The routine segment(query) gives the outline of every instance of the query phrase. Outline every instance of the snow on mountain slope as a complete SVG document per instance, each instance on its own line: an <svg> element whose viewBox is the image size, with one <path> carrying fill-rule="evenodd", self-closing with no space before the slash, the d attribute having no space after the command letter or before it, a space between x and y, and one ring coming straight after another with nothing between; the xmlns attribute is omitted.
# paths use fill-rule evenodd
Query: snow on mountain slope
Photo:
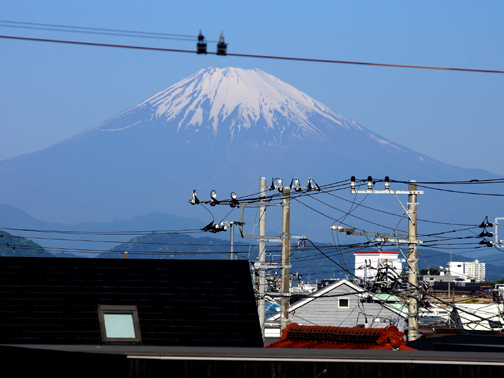
<svg viewBox="0 0 504 378"><path fill-rule="evenodd" d="M290 85L258 69L250 70L235 68L210 68L202 70L103 123L96 126L90 130L111 131L120 131L149 122L165 126L170 124L177 132L184 130L198 132L209 128L215 137L222 133L232 141L240 131L255 129L268 133L277 145L284 135L297 139L313 138L320 141L335 142L339 139L338 128L356 132L381 144L400 149L397 145L373 133L354 122L337 113ZM146 110L145 119L126 124L119 121L143 109Z"/></svg>
<svg viewBox="0 0 504 378"><path fill-rule="evenodd" d="M177 126L194 127L200 126L206 121L211 122L214 133L218 132L219 123L225 121L237 108L237 116L230 127L239 129L242 127L249 128L260 119L265 120L265 128L275 129L275 120L281 116L285 117L294 123L299 123L302 127L317 132L308 121L308 113L317 113L339 123L338 117L333 111L327 112L324 106L293 87L268 74L258 70L248 70L233 68L212 68L205 70L201 70L189 78L146 100L157 108L156 117L166 117L167 121L175 119L179 112L183 112L183 117ZM207 112L203 111L209 108L205 105L208 100L210 108Z"/></svg>

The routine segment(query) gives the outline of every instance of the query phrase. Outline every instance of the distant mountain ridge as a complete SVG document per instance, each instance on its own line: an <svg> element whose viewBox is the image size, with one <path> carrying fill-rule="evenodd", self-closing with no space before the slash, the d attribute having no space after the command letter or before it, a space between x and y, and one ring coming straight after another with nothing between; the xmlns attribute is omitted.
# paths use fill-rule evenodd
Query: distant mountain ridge
<svg viewBox="0 0 504 378"><path fill-rule="evenodd" d="M125 252L129 253L127 258L180 259L230 259L230 241L220 239L210 236L205 236L195 237L186 234L162 233L154 233L133 238L124 243L116 246L109 251L101 254L96 257L101 258L119 258L123 257ZM234 246L234 252L233 259L242 258L250 253L257 255L257 246L252 247L248 244L236 239Z"/></svg>
<svg viewBox="0 0 504 378"><path fill-rule="evenodd" d="M196 218L185 218L159 212L149 214L145 216L138 216L128 220L117 220L113 222L87 222L71 225L60 223L53 223L39 220L18 209L8 205L0 203L0 229L8 228L10 233L18 236L34 239L48 251L56 254L60 253L72 256L79 255L83 257L93 257L98 254L109 251L117 244L128 241L137 233L174 230L200 230L207 222Z"/></svg>
<svg viewBox="0 0 504 378"><path fill-rule="evenodd" d="M164 234L160 233L141 236L133 238L122 244L116 246L108 252L96 257L103 258L124 258L124 252L128 252L128 258L151 259L230 259L229 241L221 240L211 237L194 237L190 235ZM303 276L303 281L327 278L344 278L347 273L342 269L344 268L353 274L355 263L354 251L377 250L367 248L357 247L349 253L342 254L342 259L330 260L313 248L309 246L302 248L292 248L291 273L297 272ZM419 248L418 255L420 259L418 263L419 269L424 268L447 266L450 260L466 262L475 260L465 256L456 254L451 255L429 248ZM257 246L251 248L239 238L235 244L234 250L236 254L234 258L255 260L258 256ZM496 280L504 278L501 267L494 263L486 263L486 280ZM323 248L328 255L332 255L339 249L324 243L316 243L318 248ZM276 252L274 262L280 263L280 250L270 244L266 250ZM312 261L306 256L311 256Z"/></svg>
<svg viewBox="0 0 504 378"><path fill-rule="evenodd" d="M0 229L0 256L17 256L40 257L53 257L54 255L45 251L40 245L28 239L11 234L5 231Z"/></svg>
<svg viewBox="0 0 504 378"><path fill-rule="evenodd" d="M181 232L201 229L206 222L199 219L188 219L161 213L153 213L146 216L106 223L91 222L74 225L56 224L38 220L20 210L4 204L0 204L0 236L0 255L15 256L75 257L124 258L124 252L128 252L129 258L200 259L229 259L230 229L226 232L216 234L198 233L193 234L175 233L168 230L177 230ZM322 258L317 259L315 264L298 263L296 259L302 256L310 248L292 248L295 254L292 260L295 271L315 279L345 276L339 266ZM419 252L419 268L427 268L446 265L450 258L449 254L433 249L420 247ZM501 254L489 254L478 259L487 263L487 278L491 280L504 278L501 267L504 263ZM235 232L235 250L237 257L255 259L257 255L257 245L243 239ZM343 255L344 263L349 269L353 269L353 253L347 253ZM477 258L454 254L451 261L472 261ZM280 252L276 244L268 244L267 251L272 255L279 256ZM1 229L7 224L14 228L25 225L26 230L17 229L9 232ZM315 243L320 247L327 248L333 244ZM77 231L84 232L74 235L67 231ZM312 249L310 254L319 254ZM363 246L355 249L366 250ZM26 239L22 235L37 241ZM134 236L135 230L140 235ZM43 238L38 241L37 235ZM83 250L89 252L85 253L78 252ZM488 248L487 254L493 250ZM149 231L148 235L141 234Z"/></svg>

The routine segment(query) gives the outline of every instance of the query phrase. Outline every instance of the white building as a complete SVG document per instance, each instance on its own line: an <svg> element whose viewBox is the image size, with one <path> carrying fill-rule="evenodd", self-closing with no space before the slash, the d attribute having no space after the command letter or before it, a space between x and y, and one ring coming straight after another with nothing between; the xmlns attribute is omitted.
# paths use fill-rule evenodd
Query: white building
<svg viewBox="0 0 504 378"><path fill-rule="evenodd" d="M486 263L482 263L477 260L473 261L475 262L466 262L464 263L465 269L465 274L467 278L472 280L473 279L477 282L481 282L485 281L485 273L486 275L485 268Z"/></svg>
<svg viewBox="0 0 504 378"><path fill-rule="evenodd" d="M485 281L485 263L482 263L477 260L473 262L450 262L448 265L451 277L457 279L462 279L466 281L475 280L475 282L480 282Z"/></svg>
<svg viewBox="0 0 504 378"><path fill-rule="evenodd" d="M379 267L388 266L395 270L399 275L403 269L402 260L398 259L398 252L382 251L366 251L364 252L354 252L355 262L355 276L363 281L366 281L374 278Z"/></svg>
<svg viewBox="0 0 504 378"><path fill-rule="evenodd" d="M449 261L448 266L449 274L453 280L455 280L460 279L465 281L467 278L465 274L464 266L464 262L455 262ZM447 275L447 273L444 274Z"/></svg>

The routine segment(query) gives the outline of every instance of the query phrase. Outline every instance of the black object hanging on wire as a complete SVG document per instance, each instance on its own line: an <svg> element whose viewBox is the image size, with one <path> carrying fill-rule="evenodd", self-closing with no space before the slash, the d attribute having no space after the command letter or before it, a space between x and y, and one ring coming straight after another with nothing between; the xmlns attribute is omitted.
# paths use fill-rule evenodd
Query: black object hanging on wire
<svg viewBox="0 0 504 378"><path fill-rule="evenodd" d="M227 45L224 40L224 35L222 31L220 37L218 44L217 45L217 55L227 55Z"/></svg>
<svg viewBox="0 0 504 378"><path fill-rule="evenodd" d="M197 50L197 54L207 54L207 44L205 40L205 38L200 29L200 32L198 36Z"/></svg>

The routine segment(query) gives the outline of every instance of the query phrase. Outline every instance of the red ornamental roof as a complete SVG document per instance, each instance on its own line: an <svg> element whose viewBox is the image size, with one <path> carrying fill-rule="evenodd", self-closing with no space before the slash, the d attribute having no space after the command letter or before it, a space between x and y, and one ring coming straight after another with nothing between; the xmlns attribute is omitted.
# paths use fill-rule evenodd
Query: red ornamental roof
<svg viewBox="0 0 504 378"><path fill-rule="evenodd" d="M397 327L392 325L385 328L332 327L326 326L303 326L296 323L292 323L284 330L280 341L270 344L267 348L303 348L326 349L361 349L384 350L416 350L406 346L403 333L399 331Z"/></svg>

